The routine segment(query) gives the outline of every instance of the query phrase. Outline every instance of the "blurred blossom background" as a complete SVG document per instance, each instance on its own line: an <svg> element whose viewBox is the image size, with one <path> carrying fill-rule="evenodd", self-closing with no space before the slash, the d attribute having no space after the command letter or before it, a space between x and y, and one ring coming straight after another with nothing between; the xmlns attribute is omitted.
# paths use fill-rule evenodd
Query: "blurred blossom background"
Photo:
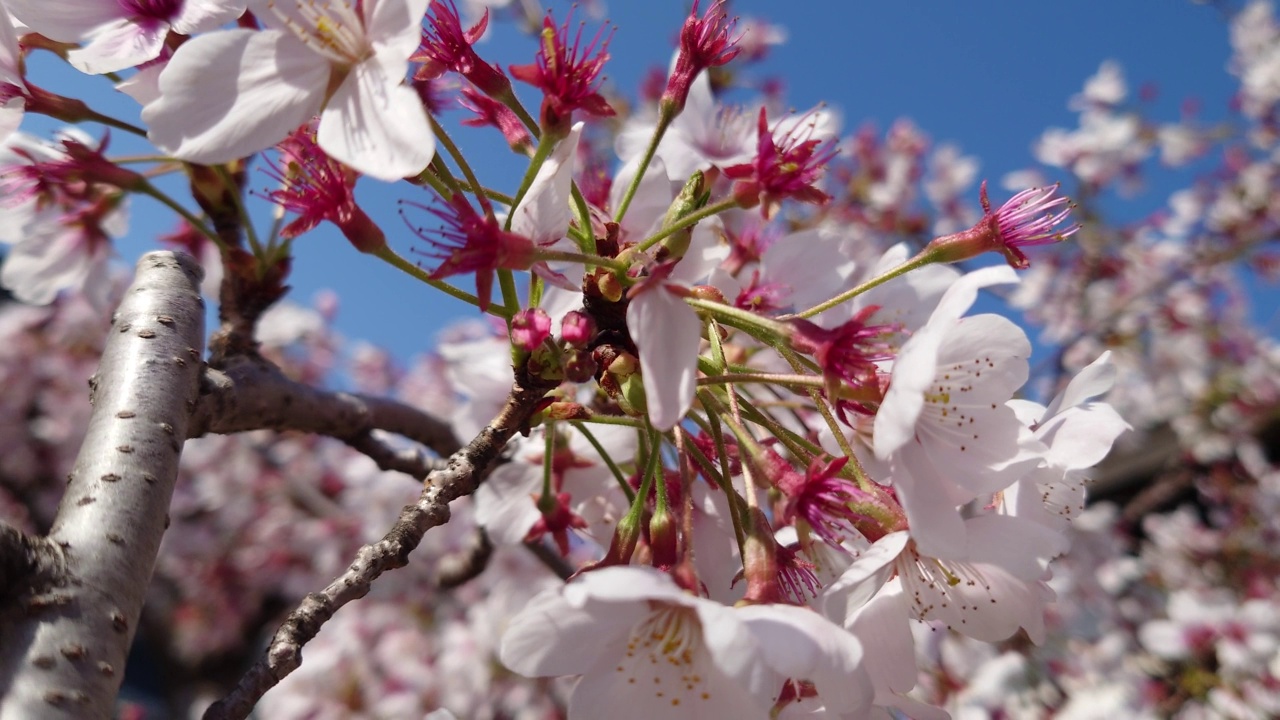
<svg viewBox="0 0 1280 720"><path fill-rule="evenodd" d="M1036 647L1021 636L993 645L923 628L918 639L922 699L944 706L957 718L1265 718L1280 714L1280 336L1280 25L1270 2L859 3L733 1L747 52L712 77L721 101L802 110L823 103L841 117L841 155L826 178L855 233L875 249L903 240L917 247L978 220L978 185L985 179L996 204L1030 185L1060 182L1085 227L1065 244L1031 250L1032 266L1017 289L981 297L979 310L1013 313L1034 341L1030 395L1043 401L1100 352L1111 349L1120 377L1109 399L1133 427L1095 474L1090 504L1072 528L1073 550L1059 563L1046 643ZM282 612L344 568L354 548L379 537L418 486L327 439L263 432L191 440L125 696L150 717L183 716L218 694L259 651ZM493 660L504 621L554 578L521 549L499 548L489 572L457 589L435 586L439 565L468 544L474 522L464 499L450 524L429 533L410 566L382 578L369 597L337 615L308 649L302 668L266 697L258 712L263 718L416 717L442 706L465 718L552 718L562 711L564 684L516 677ZM328 224L296 242L290 298L264 318L260 336L267 354L298 379L398 397L443 416L481 416L487 400L457 392L508 361L479 312L364 258ZM0 516L45 530L86 423L85 380L97 363L106 311L70 292L48 307L0 306ZM590 1L574 8L574 22L613 26L604 89L623 122L660 94L686 4ZM563 19L570 3L491 2L490 31L477 52L504 67L529 61L537 46L529 31L547 7ZM489 128L458 130L457 141L479 174L501 190L513 191L525 166ZM138 123L136 102L39 54L29 71L34 80L65 95L102 99L104 111ZM151 200L135 199L127 232L115 242L120 275L175 226L173 215ZM397 216L399 200L416 200L411 187L363 180L358 197L404 253L421 244ZM147 146L122 133L112 135L113 153L143 152ZM30 116L22 129L47 137L58 125ZM249 186L264 195L273 181L251 164ZM442 120L451 129L467 116L450 100ZM478 18L483 4L458 2L465 15Z"/></svg>

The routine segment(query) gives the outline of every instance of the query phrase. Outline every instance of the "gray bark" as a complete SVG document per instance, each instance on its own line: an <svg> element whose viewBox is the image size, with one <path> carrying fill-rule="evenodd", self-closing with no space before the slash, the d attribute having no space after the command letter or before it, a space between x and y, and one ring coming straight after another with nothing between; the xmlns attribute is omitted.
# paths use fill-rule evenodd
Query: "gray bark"
<svg viewBox="0 0 1280 720"><path fill-rule="evenodd" d="M26 560L6 559L6 576L16 583L0 596L0 720L29 720L33 718L111 718L127 654L133 638L164 531L188 420L197 398L204 336L204 308L199 293L200 267L191 257L170 252L152 252L139 260L137 274L115 317L97 374L90 381L90 399L94 407L88 430L48 537L12 539L2 545L29 549Z"/></svg>

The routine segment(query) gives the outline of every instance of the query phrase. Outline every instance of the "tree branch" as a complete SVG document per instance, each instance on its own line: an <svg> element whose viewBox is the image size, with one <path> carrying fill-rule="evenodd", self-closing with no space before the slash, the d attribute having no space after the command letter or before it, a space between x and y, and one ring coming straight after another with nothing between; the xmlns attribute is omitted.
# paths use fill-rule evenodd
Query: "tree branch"
<svg viewBox="0 0 1280 720"><path fill-rule="evenodd" d="M205 720L244 719L264 694L300 665L302 647L315 636L326 621L342 606L367 594L374 580L386 571L404 566L428 529L444 524L450 517L449 502L474 491L479 476L498 456L509 439L518 431L526 429L529 417L552 384L518 378L502 411L470 443L450 457L447 466L430 474L417 503L404 507L398 520L381 541L361 548L347 570L320 592L309 594L289 616L275 634L265 654L245 675L234 690L207 710Z"/></svg>
<svg viewBox="0 0 1280 720"><path fill-rule="evenodd" d="M0 609L0 718L111 718L127 652L134 635L164 529L189 415L196 401L204 333L204 310L198 287L202 272L197 262L186 255L158 251L144 256L138 263L137 275L114 318L98 371L90 381L93 409L88 430L47 540L61 554L61 565Z"/></svg>
<svg viewBox="0 0 1280 720"><path fill-rule="evenodd" d="M425 412L391 399L324 390L291 380L270 362L256 355L241 355L224 358L221 369L207 368L202 379L200 398L192 417L187 437L198 437L207 433L228 434L260 429L291 430L324 435L340 439L374 459L382 469L404 472L420 480L437 467L437 463L414 450L394 448L372 432L378 430L396 433L421 444L445 457L457 451L460 446L449 425Z"/></svg>

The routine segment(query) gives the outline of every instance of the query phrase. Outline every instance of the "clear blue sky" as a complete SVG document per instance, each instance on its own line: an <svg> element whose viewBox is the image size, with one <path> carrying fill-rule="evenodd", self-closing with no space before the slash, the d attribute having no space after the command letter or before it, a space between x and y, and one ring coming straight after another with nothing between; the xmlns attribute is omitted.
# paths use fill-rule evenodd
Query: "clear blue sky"
<svg viewBox="0 0 1280 720"><path fill-rule="evenodd" d="M1142 3L1093 0L1070 2L959 3L952 0L869 2L737 0L733 5L735 14L766 17L787 29L790 39L754 71L785 77L789 104L802 109L823 101L843 111L846 132L870 121L882 130L898 117L910 118L937 142L953 142L982 161L981 175L997 182L1006 172L1032 165L1030 147L1047 126L1075 127L1076 117L1065 105L1105 58L1121 61L1132 92L1145 82L1159 89L1153 108L1158 117L1175 121L1181 101L1193 96L1203 103L1205 119L1223 118L1235 81L1225 70L1230 51L1225 21L1214 8L1181 0ZM352 250L337 234L327 230L299 239L293 274L294 298L305 303L320 288L336 289L343 299L337 327L350 338L371 339L403 358L429 347L436 333L460 314L479 314ZM669 62L676 32L686 13L686 3L612 0L606 15L618 28L610 49L609 81L631 97L646 69ZM514 189L522 167L493 134L460 138L485 180L498 188ZM397 247L406 250L408 235L394 211L395 200L423 198L413 187L364 181L363 193ZM173 228L173 219L152 202L136 202L130 237L118 245L124 261L154 246L153 236ZM499 22L481 54L504 65L530 62L534 42ZM1153 186L1133 200L1132 218L1160 206L1178 178ZM92 82L101 90L105 81L47 74L46 62L36 68L52 89L72 94ZM121 98L110 105L123 117L136 116L136 106ZM112 148L140 150L118 133ZM568 10L569 2L551 0L558 19ZM262 191L270 181L254 170L253 185ZM536 108L537 97L518 87L530 108ZM48 124L28 121L23 128L38 132ZM445 115L446 126L455 128L460 113ZM581 8L576 14L592 22Z"/></svg>

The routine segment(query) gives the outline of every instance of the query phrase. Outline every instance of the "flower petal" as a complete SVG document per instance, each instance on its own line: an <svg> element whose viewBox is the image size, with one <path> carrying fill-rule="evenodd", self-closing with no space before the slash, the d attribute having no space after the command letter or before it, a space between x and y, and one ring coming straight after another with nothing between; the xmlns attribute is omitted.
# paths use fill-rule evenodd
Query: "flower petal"
<svg viewBox="0 0 1280 720"><path fill-rule="evenodd" d="M100 74L114 72L142 64L159 56L169 29L168 23L151 23L146 25L134 22L130 19L121 19L97 28L88 35L88 42L81 48L70 51L67 56L68 62L85 74Z"/></svg>
<svg viewBox="0 0 1280 720"><path fill-rule="evenodd" d="M638 346L650 421L657 429L665 431L674 427L691 407L696 389L697 359L701 333L701 324L695 312L680 298L658 286L631 299L627 312L628 327Z"/></svg>
<svg viewBox="0 0 1280 720"><path fill-rule="evenodd" d="M32 30L58 42L78 42L94 28L124 17L125 12L119 3L99 0L5 0L4 5L13 16Z"/></svg>
<svg viewBox="0 0 1280 720"><path fill-rule="evenodd" d="M539 245L549 245L566 236L570 221L570 200L574 160L584 124L580 122L574 125L569 134L555 147L539 169L527 192L515 209L511 224L511 231L529 238Z"/></svg>
<svg viewBox="0 0 1280 720"><path fill-rule="evenodd" d="M597 602L586 608L572 606L562 594L563 588L551 588L534 597L510 622L499 646L499 658L504 665L514 671L530 677L580 674L588 671L601 660L608 661L611 654L620 652L631 629L648 608L643 602L637 602L607 607Z"/></svg>
<svg viewBox="0 0 1280 720"><path fill-rule="evenodd" d="M205 164L228 162L270 147L319 111L330 72L329 65L295 38L283 32L237 29L212 33L189 40L177 50L160 77L160 98L146 106L141 114L149 129L149 137L156 145L182 159Z"/></svg>
<svg viewBox="0 0 1280 720"><path fill-rule="evenodd" d="M327 103L317 131L317 141L329 155L364 174L384 181L393 181L419 173L429 164L435 152L435 141L426 112L418 95L402 81L408 62L403 60L380 61L379 56L357 64Z"/></svg>

